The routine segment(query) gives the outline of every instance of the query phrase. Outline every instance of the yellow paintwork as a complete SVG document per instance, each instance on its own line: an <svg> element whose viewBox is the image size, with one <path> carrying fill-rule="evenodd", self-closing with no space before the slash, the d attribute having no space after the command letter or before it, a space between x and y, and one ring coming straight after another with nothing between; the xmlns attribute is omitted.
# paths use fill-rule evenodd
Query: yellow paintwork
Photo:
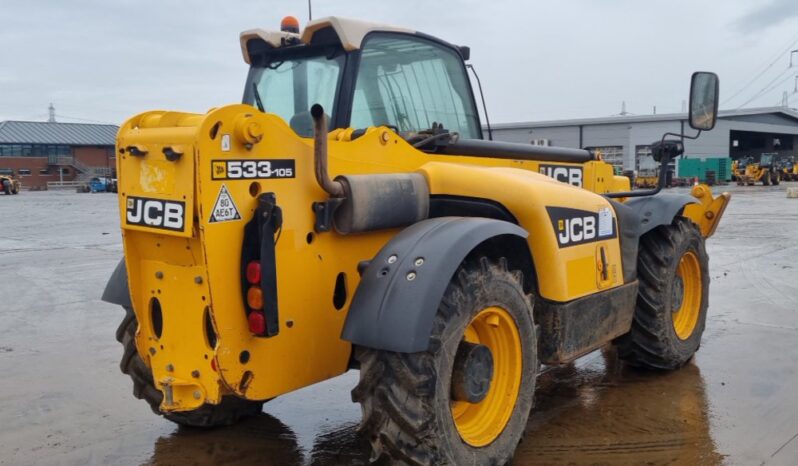
<svg viewBox="0 0 798 466"><path fill-rule="evenodd" d="M694 252L688 251L681 257L677 268L676 275L681 279L683 287L683 294L680 307L671 314L675 332L680 340L686 340L693 334L700 314L702 295L702 280L701 271L698 258Z"/></svg>
<svg viewBox="0 0 798 466"><path fill-rule="evenodd" d="M452 416L459 434L464 441L474 447L482 447L491 443L502 433L514 410L521 383L523 364L523 355L519 331L512 316L504 309L497 307L489 307L482 310L471 320L464 333L464 340L470 343L486 345L490 350L495 364L490 387L484 399L478 403L470 403L466 401L452 401L451 406Z"/></svg>
<svg viewBox="0 0 798 466"><path fill-rule="evenodd" d="M586 190L565 184L544 175L532 171L503 167L488 168L465 164L430 162L419 169L428 179L431 194L449 194L491 199L503 205L513 213L519 222L529 233L528 241L539 280L538 292L542 297L555 301L569 301L598 291L597 277L599 273L596 264L595 253L597 245L606 246L610 281L610 286L622 285L622 276L619 241L611 239L562 248L558 245L554 230L546 210L547 206L573 207L592 212L611 207L609 201Z"/></svg>
<svg viewBox="0 0 798 466"><path fill-rule="evenodd" d="M731 198L731 193L725 192L716 197L712 196L711 188L703 183L692 187L691 194L700 202L697 204L688 204L684 209L683 215L691 220L698 225L702 235L706 238L713 235L726 208Z"/></svg>
<svg viewBox="0 0 798 466"><path fill-rule="evenodd" d="M312 139L300 138L277 115L261 113L249 105L232 105L211 110L203 115L153 111L133 117L121 127L117 142L120 203L126 262L133 305L140 325L136 340L139 353L152 368L158 388L172 387L171 400L165 397L162 410L187 410L206 402L217 403L224 394L233 393L252 399L267 399L345 372L352 348L339 337L352 295L358 284L357 262L372 258L397 231L383 231L360 234L315 233L311 203L328 198L314 180ZM618 240L614 238L559 249L545 206L571 207L596 213L611 206L605 198L595 194L629 189L629 179L613 175L612 166L597 160L582 164L584 190L539 174L539 162L431 155L418 151L387 128L373 128L354 141L350 130L333 131L329 137L330 175L419 171L426 176L432 193L489 198L506 206L528 232L541 296L552 301L567 301L620 285L623 277ZM244 224L252 218L259 192L274 192L285 219L276 246L280 334L270 338L255 338L248 331L241 288L240 256ZM184 201L188 219L182 231L168 231L127 224L125 214L126 201L132 196ZM214 179L214 161L230 159L294 159L296 177L253 181ZM211 212L224 184L243 219L210 224ZM154 295L161 300L165 330L159 339L153 333L148 303ZM331 302L338 273L346 273L347 303L338 311ZM209 348L202 318L208 306L218 340L215 348ZM183 154L176 162L167 161L163 151L166 146ZM133 146L147 153L142 158L120 150ZM606 279L600 275L602 247L608 270Z"/></svg>

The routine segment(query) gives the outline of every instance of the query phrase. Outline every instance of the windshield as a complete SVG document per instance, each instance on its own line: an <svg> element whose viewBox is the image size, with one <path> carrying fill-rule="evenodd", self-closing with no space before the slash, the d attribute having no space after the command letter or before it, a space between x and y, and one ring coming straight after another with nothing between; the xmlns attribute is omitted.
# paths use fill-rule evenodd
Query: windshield
<svg viewBox="0 0 798 466"><path fill-rule="evenodd" d="M434 123L443 124L444 128L459 133L462 138L480 139L479 122L462 61L455 51L435 43L415 37L386 34L375 36L367 40L363 48L355 87L350 126L357 128L383 125L392 126L401 131L416 132L431 129Z"/></svg>
<svg viewBox="0 0 798 466"><path fill-rule="evenodd" d="M330 58L323 56L311 56L286 58L274 57L262 64L255 65L251 68L245 92L244 102L257 107L252 85L256 86L265 111L269 113L275 113L284 119L299 136L310 137L313 133L312 120L309 113L310 106L316 103L321 104L328 114L332 111L339 79L344 61L343 54Z"/></svg>

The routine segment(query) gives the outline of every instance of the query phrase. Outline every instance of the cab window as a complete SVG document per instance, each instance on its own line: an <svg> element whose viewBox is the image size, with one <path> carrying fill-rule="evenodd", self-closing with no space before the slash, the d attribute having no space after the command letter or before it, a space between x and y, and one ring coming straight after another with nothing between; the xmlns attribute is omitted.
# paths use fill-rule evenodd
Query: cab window
<svg viewBox="0 0 798 466"><path fill-rule="evenodd" d="M369 37L362 48L360 64L356 80L350 123L350 127L359 128L383 125L393 127L402 132L415 132L430 129L435 122L441 124L450 131L459 133L462 138L477 139L481 137L478 118L461 58L454 50L422 38L392 34L382 34Z"/></svg>
<svg viewBox="0 0 798 466"><path fill-rule="evenodd" d="M344 56L340 54L330 56L326 55L311 55L291 57L282 57L277 54L263 58L250 69L244 102L256 106L256 99L251 86L255 83L265 111L276 114L283 118L299 136L310 137L314 132L309 110L310 105L319 102L328 113L332 111L337 88L344 62Z"/></svg>

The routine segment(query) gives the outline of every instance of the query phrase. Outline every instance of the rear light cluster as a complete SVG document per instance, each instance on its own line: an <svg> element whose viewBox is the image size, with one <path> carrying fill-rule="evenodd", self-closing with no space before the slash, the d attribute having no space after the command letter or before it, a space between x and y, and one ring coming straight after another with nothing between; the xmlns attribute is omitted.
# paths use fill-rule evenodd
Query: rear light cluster
<svg viewBox="0 0 798 466"><path fill-rule="evenodd" d="M246 278L248 286L246 294L246 298L248 310L248 323L250 331L257 335L262 335L266 333L266 321L263 309L263 292L260 286L262 273L261 268L261 262L254 260L248 263L246 267Z"/></svg>
<svg viewBox="0 0 798 466"><path fill-rule="evenodd" d="M276 243L282 224L282 210L277 205L274 193L260 193L257 198L257 207L252 218L244 227L244 235L241 249L240 274L241 294L245 316L250 332L257 337L272 337L279 334L278 296L276 274Z"/></svg>

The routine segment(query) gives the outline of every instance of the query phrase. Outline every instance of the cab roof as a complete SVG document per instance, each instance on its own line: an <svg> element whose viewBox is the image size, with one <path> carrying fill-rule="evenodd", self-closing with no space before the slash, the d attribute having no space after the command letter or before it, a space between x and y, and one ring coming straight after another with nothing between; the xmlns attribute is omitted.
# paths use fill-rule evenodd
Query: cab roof
<svg viewBox="0 0 798 466"><path fill-rule="evenodd" d="M334 35L346 51L350 51L359 49L365 36L372 31L415 33L412 29L346 18L332 16L309 21L301 34L278 31L269 31L262 29L254 29L243 31L240 35L240 44L245 63L251 64L251 60L249 43L256 40L264 42L272 48L277 48L298 43L310 45L314 37Z"/></svg>

